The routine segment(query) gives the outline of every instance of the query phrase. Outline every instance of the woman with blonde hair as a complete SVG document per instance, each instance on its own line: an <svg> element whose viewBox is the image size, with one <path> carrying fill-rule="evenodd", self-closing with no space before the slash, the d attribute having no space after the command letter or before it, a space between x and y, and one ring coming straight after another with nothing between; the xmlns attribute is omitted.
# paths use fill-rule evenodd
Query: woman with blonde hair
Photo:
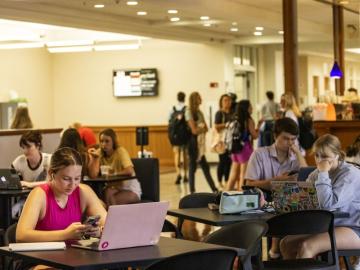
<svg viewBox="0 0 360 270"><path fill-rule="evenodd" d="M346 212L350 214L348 218L335 219L335 231L336 245L338 249L360 249L360 193L357 191L360 190L360 170L345 161L345 154L341 149L341 144L337 137L330 134L325 134L316 140L313 147L315 154L315 158L317 169L309 175L307 181L315 184L315 186L319 202L321 208L327 210L331 210L335 209L341 212ZM330 249L330 243L328 233L302 236L287 236L280 242L280 248L284 259L301 258L311 258Z"/></svg>
<svg viewBox="0 0 360 270"><path fill-rule="evenodd" d="M12 123L10 127L12 129L24 129L33 128L33 124L29 115L29 112L27 107L21 106L16 109L15 116Z"/></svg>
<svg viewBox="0 0 360 270"><path fill-rule="evenodd" d="M301 113L297 105L294 95L290 93L286 93L281 96L281 103L280 101L281 106L284 111L284 117L287 117L293 119L298 125L298 117L301 117Z"/></svg>
<svg viewBox="0 0 360 270"><path fill-rule="evenodd" d="M189 107L185 112L185 118L191 130L192 135L188 146L189 162L189 184L191 193L195 192L195 174L198 161L202 169L205 177L212 191L218 191L215 185L212 177L210 173L210 169L205 156L205 135L208 130L203 113L200 109L200 107L202 100L200 94L197 92L192 92L189 97Z"/></svg>

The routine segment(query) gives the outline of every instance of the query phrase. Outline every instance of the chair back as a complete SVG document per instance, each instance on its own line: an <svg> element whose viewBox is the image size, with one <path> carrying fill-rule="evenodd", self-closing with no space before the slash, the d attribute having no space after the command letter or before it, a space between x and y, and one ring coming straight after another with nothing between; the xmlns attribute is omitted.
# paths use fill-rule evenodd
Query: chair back
<svg viewBox="0 0 360 270"><path fill-rule="evenodd" d="M13 223L15 224L10 225L6 230L4 237L4 243L6 246L10 244L11 243L16 243L16 233L17 223Z"/></svg>
<svg viewBox="0 0 360 270"><path fill-rule="evenodd" d="M216 231L205 238L204 242L215 244L227 246L244 249L246 250L244 256L241 256L241 264L251 264L251 255L255 255L259 249L261 242L262 237L267 233L268 227L267 223L263 221L256 221L247 221L233 224L225 226ZM242 269L246 269L245 265Z"/></svg>
<svg viewBox="0 0 360 270"><path fill-rule="evenodd" d="M143 202L156 202L160 200L159 175L159 162L157 158L133 158L132 160L137 179L140 183L142 191L142 195L141 200Z"/></svg>
<svg viewBox="0 0 360 270"><path fill-rule="evenodd" d="M189 208L197 208L208 207L208 203L215 203L216 198L218 194L205 192L201 192L199 193L194 193L187 195L180 199L179 206L180 209Z"/></svg>
<svg viewBox="0 0 360 270"><path fill-rule="evenodd" d="M320 233L329 232L333 226L334 217L332 213L328 211L322 210L304 210L302 211L296 211L278 215L273 217L267 221L269 227L267 235L271 236L280 237L288 235L307 234L316 234Z"/></svg>
<svg viewBox="0 0 360 270"><path fill-rule="evenodd" d="M170 232L175 233L175 238L182 238L182 236L176 225L172 223L166 219L165 218L162 230L162 232Z"/></svg>
<svg viewBox="0 0 360 270"><path fill-rule="evenodd" d="M297 211L283 214L276 216L272 218L267 221L269 227L267 235L275 237L280 237L288 235L311 234L328 233L330 238L331 248L330 252L331 254L331 266L334 267L330 269L338 269L338 256L334 232L334 216L331 212L324 210L305 210L301 211Z"/></svg>
<svg viewBox="0 0 360 270"><path fill-rule="evenodd" d="M146 270L185 270L199 270L203 269L210 270L232 270L234 260L237 254L236 250L226 249L220 249L207 249L196 251L189 252L177 255L158 261L146 268Z"/></svg>

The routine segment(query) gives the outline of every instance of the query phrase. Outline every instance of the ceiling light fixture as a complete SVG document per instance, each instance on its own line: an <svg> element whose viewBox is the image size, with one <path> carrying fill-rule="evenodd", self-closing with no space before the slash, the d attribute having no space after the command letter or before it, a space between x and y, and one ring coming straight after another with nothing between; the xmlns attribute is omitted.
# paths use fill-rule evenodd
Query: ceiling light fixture
<svg viewBox="0 0 360 270"><path fill-rule="evenodd" d="M341 70L337 62L338 61L335 61L331 71L330 73L330 77L337 79L340 79L343 75Z"/></svg>
<svg viewBox="0 0 360 270"><path fill-rule="evenodd" d="M173 9L166 11L170 14L176 14L179 12L177 10Z"/></svg>
<svg viewBox="0 0 360 270"><path fill-rule="evenodd" d="M55 41L47 42L46 45L48 47L53 47L70 46L76 46L93 45L94 43L94 41L90 40L64 40L60 41Z"/></svg>
<svg viewBox="0 0 360 270"><path fill-rule="evenodd" d="M284 31L283 30L279 30L278 33L278 34L283 35L284 33Z"/></svg>
<svg viewBox="0 0 360 270"><path fill-rule="evenodd" d="M262 32L256 31L253 33L255 36L262 36L263 35Z"/></svg>
<svg viewBox="0 0 360 270"><path fill-rule="evenodd" d="M203 26L208 27L212 26L211 25L211 23L204 23Z"/></svg>
<svg viewBox="0 0 360 270"><path fill-rule="evenodd" d="M170 18L171 23L172 22L175 22L180 21L180 18L178 17L174 17Z"/></svg>
<svg viewBox="0 0 360 270"><path fill-rule="evenodd" d="M17 49L34 48L39 48L44 47L44 43L42 42L30 42L26 43L14 43L0 44L0 49Z"/></svg>
<svg viewBox="0 0 360 270"><path fill-rule="evenodd" d="M238 30L238 28L237 27L234 27L230 28L230 31L233 32L237 32Z"/></svg>
<svg viewBox="0 0 360 270"><path fill-rule="evenodd" d="M58 47L48 48L48 51L51 53L57 53L74 52L88 52L92 51L92 46L74 46L70 47Z"/></svg>
<svg viewBox="0 0 360 270"><path fill-rule="evenodd" d="M95 8L101 9L99 8L103 8L106 6L103 4L95 4L94 7Z"/></svg>
<svg viewBox="0 0 360 270"><path fill-rule="evenodd" d="M349 1L347 0L340 0L339 3L340 4L349 4Z"/></svg>
<svg viewBox="0 0 360 270"><path fill-rule="evenodd" d="M148 15L147 14L147 12L145 11L139 11L138 10L137 15L142 16Z"/></svg>
<svg viewBox="0 0 360 270"><path fill-rule="evenodd" d="M232 22L232 25L235 26L237 25L237 22Z"/></svg>
<svg viewBox="0 0 360 270"><path fill-rule="evenodd" d="M93 47L95 51L104 51L121 50L133 50L138 49L140 48L140 44L136 43L137 44L130 44L108 45L96 45Z"/></svg>
<svg viewBox="0 0 360 270"><path fill-rule="evenodd" d="M208 16L202 16L201 15L200 20L208 20L211 18Z"/></svg>
<svg viewBox="0 0 360 270"><path fill-rule="evenodd" d="M264 27L260 26L255 27L255 30L258 31L263 31L264 29Z"/></svg>
<svg viewBox="0 0 360 270"><path fill-rule="evenodd" d="M127 5L133 6L138 5L138 2L136 1L127 1Z"/></svg>

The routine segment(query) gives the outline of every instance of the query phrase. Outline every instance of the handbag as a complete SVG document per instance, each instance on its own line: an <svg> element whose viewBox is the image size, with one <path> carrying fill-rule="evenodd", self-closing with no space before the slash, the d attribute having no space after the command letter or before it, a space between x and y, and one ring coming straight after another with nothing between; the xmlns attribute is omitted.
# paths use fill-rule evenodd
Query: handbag
<svg viewBox="0 0 360 270"><path fill-rule="evenodd" d="M212 131L211 148L210 148L212 152L220 154L224 154L226 151L226 146L224 141L224 137L225 133L223 129L221 132L218 132L215 127Z"/></svg>
<svg viewBox="0 0 360 270"><path fill-rule="evenodd" d="M250 210L255 210L260 208L260 193L253 189L252 190L238 191L230 191L222 192L220 200L219 213L222 214L226 214L237 213Z"/></svg>

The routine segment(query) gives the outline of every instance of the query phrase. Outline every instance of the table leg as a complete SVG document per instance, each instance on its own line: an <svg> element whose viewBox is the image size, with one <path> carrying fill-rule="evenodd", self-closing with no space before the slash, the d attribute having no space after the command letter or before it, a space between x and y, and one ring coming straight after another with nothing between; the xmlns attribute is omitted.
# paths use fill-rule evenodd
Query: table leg
<svg viewBox="0 0 360 270"><path fill-rule="evenodd" d="M11 202L11 198L10 196L0 197L0 217L2 217L0 220L0 228L2 228L6 230L6 228L10 226L12 221L12 215Z"/></svg>

